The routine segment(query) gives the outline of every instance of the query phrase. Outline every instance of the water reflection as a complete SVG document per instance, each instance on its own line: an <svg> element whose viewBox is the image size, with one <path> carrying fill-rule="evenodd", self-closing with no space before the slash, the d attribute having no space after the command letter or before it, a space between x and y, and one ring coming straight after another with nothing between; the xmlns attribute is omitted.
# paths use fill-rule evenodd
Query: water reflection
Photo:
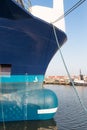
<svg viewBox="0 0 87 130"><path fill-rule="evenodd" d="M76 95L74 89L70 86L66 86L50 85L45 85L45 87L50 89L54 91L58 97L59 99L59 107L57 112L54 117L55 118L51 120L41 121L33 121L11 122L5 123L6 128L5 130L82 130L87 130L87 112L85 112L80 103L77 96ZM87 109L87 87L82 87L84 86L77 87L76 85L76 88L83 103L86 107ZM3 130L3 124L0 124L0 130Z"/></svg>
<svg viewBox="0 0 87 130"><path fill-rule="evenodd" d="M59 107L57 112L54 118L55 118L56 122L56 125L58 125L58 130L87 130L87 112L85 111L84 110L74 90L71 86L59 86L57 85L53 86L49 85L48 87L54 91L55 91L55 92L59 99ZM87 87L80 87L75 86L82 101L86 108L87 108Z"/></svg>
<svg viewBox="0 0 87 130"><path fill-rule="evenodd" d="M5 130L58 130L57 125L56 127L56 123L54 119L49 119L51 120L36 121L27 121L13 122L6 122L5 125ZM0 124L0 130L4 130L4 126L3 125L5 124L1 123Z"/></svg>

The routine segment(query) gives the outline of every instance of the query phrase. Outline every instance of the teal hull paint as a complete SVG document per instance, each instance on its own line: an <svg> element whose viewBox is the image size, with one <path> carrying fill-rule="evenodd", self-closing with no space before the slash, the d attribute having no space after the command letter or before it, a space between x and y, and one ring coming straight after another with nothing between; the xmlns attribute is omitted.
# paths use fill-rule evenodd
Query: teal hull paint
<svg viewBox="0 0 87 130"><path fill-rule="evenodd" d="M10 76L8 75L6 76L7 75L0 77L0 82L4 83L13 82L43 82L44 78L44 76L42 75L30 75L27 74L23 75L10 75Z"/></svg>
<svg viewBox="0 0 87 130"><path fill-rule="evenodd" d="M9 93L7 94L12 93L14 93L18 91L25 91L23 92L36 89L42 88L43 82L44 80L44 76L42 75L23 75L25 76L21 75L14 75L10 76L6 76L0 77L0 91L2 94Z"/></svg>
<svg viewBox="0 0 87 130"><path fill-rule="evenodd" d="M0 102L0 122L5 121L9 121L26 120L42 120L49 119L53 118L54 114L56 113L55 108L59 107L58 106L58 100L54 92L48 89L35 89L37 90L23 91L19 91L15 93L5 94L2 95L3 97L1 101ZM3 115L4 112L4 117Z"/></svg>

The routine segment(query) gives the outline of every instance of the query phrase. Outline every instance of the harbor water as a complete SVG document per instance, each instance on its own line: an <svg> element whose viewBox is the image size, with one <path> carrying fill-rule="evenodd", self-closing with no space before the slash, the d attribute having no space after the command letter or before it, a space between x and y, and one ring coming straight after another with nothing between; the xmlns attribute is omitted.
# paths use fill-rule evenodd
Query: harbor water
<svg viewBox="0 0 87 130"><path fill-rule="evenodd" d="M71 87L73 86L67 86L51 85L46 85L43 87L48 88L54 91L58 97L59 101L59 107L56 114L55 114L54 118L50 120L38 121L28 121L10 122L6 122L0 123L0 130L87 130L87 113L83 108L80 103L76 94L75 93L73 88ZM76 86L76 88L82 101L86 108L87 106L87 87L81 86Z"/></svg>

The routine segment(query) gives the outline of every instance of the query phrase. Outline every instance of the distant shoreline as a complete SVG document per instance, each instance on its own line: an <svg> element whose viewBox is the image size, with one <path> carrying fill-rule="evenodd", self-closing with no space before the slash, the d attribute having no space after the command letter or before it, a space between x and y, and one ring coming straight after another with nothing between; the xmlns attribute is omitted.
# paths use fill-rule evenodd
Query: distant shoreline
<svg viewBox="0 0 87 130"><path fill-rule="evenodd" d="M44 82L44 84L48 84L59 85L70 85L70 83L62 83L50 82Z"/></svg>
<svg viewBox="0 0 87 130"><path fill-rule="evenodd" d="M48 84L61 85L70 85L71 87L72 83L70 82L70 78L69 80L68 76L47 76L49 77L45 77L44 84ZM75 86L87 86L87 76L84 76L83 80L82 78L81 80L79 76L73 76L71 77L73 82Z"/></svg>
<svg viewBox="0 0 87 130"><path fill-rule="evenodd" d="M63 83L64 84L60 83L45 83L44 81L44 85L61 85L68 86L72 86L72 84L70 82L69 84ZM76 86L80 86L87 87L87 84L73 84Z"/></svg>

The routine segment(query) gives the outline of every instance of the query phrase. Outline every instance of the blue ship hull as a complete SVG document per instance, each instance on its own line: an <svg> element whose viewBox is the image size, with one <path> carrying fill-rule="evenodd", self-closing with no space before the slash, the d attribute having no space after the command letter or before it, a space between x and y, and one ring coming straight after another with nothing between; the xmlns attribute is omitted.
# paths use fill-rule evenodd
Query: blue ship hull
<svg viewBox="0 0 87 130"><path fill-rule="evenodd" d="M27 120L40 120L53 118L58 106L58 101L56 96L51 90L43 89L42 84L43 86L44 75L46 71L48 65L50 61L56 52L57 52L58 48L55 38L52 25L45 22L33 16L23 8L14 1L12 0L0 0L0 98L1 96L0 103L0 121L6 121ZM56 28L56 31L58 38L60 46L66 41L66 37L65 33L60 30Z"/></svg>

